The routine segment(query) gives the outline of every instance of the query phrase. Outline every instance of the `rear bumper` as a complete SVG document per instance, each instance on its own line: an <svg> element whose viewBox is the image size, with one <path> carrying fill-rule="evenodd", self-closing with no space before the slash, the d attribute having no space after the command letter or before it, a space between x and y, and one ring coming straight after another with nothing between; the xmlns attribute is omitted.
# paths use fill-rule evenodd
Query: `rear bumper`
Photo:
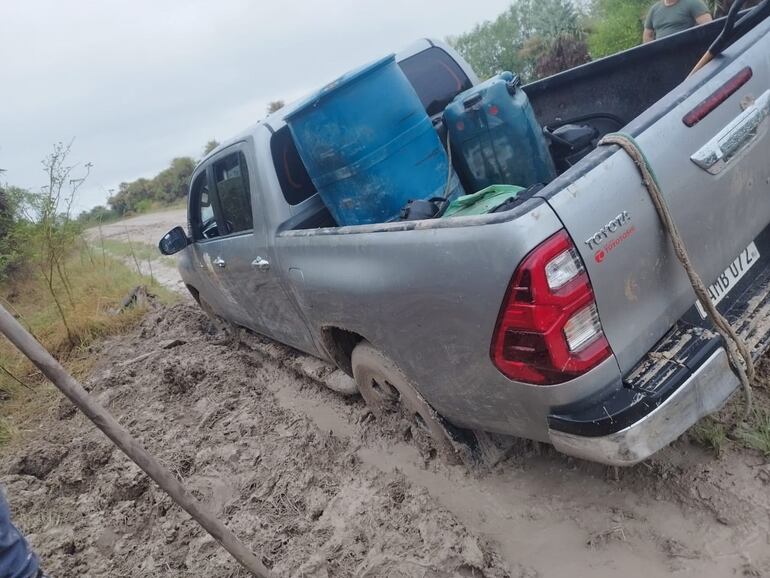
<svg viewBox="0 0 770 578"><path fill-rule="evenodd" d="M725 351L720 347L709 356L677 389L652 411L621 430L606 435L590 437L562 431L549 427L550 441L558 451L577 457L610 465L627 466L638 463L672 442L701 418L720 409L739 386L739 381L729 365Z"/></svg>

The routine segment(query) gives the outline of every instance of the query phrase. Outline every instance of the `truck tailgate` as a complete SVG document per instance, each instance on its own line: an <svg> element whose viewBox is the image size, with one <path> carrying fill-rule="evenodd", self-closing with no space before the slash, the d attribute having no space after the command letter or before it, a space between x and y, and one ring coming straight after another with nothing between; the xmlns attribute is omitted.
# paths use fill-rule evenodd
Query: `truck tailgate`
<svg viewBox="0 0 770 578"><path fill-rule="evenodd" d="M724 56L667 95L625 129L639 141L659 179L661 188L698 272L706 283L712 285L715 300L749 278L767 264L763 256L770 256L770 235L760 235L770 222L770 144L768 110L770 101L770 43L767 36L770 21L765 21L725 52ZM584 260L595 292L601 323L623 374L627 373L693 305L696 299L634 164L624 151L614 147L594 152L572 171L579 173L568 186L549 195L550 187L542 192L567 229ZM685 117L724 88L732 80L734 92L692 126L686 126Z"/></svg>

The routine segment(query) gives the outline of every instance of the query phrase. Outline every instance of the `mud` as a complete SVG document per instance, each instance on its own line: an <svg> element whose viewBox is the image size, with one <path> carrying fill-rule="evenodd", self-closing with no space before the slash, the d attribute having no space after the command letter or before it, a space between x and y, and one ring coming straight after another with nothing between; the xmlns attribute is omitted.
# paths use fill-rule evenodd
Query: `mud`
<svg viewBox="0 0 770 578"><path fill-rule="evenodd" d="M172 228L177 225L185 227L187 220L187 211L184 207L180 209L172 209L140 215L119 221L91 228L87 232L89 239L97 242L100 236L106 239L113 239L121 241L128 241L129 237L132 241L145 243L156 246L160 239Z"/></svg>
<svg viewBox="0 0 770 578"><path fill-rule="evenodd" d="M552 577L569 575L624 578L671 575L710 577L770 575L770 465L758 454L729 445L720 458L683 438L650 461L620 472L561 456L549 448L525 442L516 443L511 456L494 468L445 465L421 444L405 421L374 420L359 397L343 397L300 375L294 363L295 354L249 334L237 346L222 336L196 307L187 303L164 308L155 306L134 333L105 342L96 353L96 368L85 384L125 425L241 537L280 576ZM228 555L63 399L36 435L0 458L0 476L17 518L53 576L245 576Z"/></svg>

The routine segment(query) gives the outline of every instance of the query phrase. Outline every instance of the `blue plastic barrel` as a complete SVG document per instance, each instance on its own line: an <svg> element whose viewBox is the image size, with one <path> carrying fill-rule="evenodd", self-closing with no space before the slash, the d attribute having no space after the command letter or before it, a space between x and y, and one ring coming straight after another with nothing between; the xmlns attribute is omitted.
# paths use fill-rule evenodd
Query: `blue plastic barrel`
<svg viewBox="0 0 770 578"><path fill-rule="evenodd" d="M447 180L447 155L415 91L391 55L341 77L307 99L286 117L299 154L324 203L340 226L384 222L396 217L408 200L427 199L444 194ZM462 194L458 179L452 177L451 198Z"/></svg>

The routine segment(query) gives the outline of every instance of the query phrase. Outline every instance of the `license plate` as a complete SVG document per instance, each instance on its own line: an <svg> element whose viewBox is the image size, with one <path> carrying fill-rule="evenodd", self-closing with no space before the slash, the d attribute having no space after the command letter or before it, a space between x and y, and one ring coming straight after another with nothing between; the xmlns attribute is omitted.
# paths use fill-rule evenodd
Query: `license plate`
<svg viewBox="0 0 770 578"><path fill-rule="evenodd" d="M715 306L719 303L740 280L753 265L759 260L760 254L754 242L752 242L739 255L733 262L708 288L709 297ZM707 318L706 312L700 301L696 301L696 306L702 318Z"/></svg>

